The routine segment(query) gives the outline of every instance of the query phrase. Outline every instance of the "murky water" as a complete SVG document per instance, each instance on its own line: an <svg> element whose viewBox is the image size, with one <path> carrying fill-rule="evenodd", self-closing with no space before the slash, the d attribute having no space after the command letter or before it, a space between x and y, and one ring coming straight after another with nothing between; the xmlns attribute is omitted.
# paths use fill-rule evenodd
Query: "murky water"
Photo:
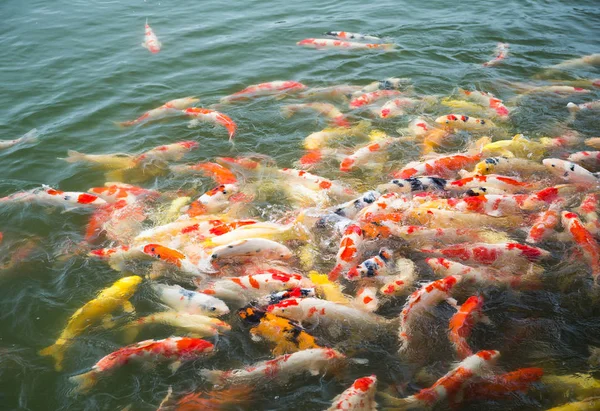
<svg viewBox="0 0 600 411"><path fill-rule="evenodd" d="M18 146L0 153L0 196L46 184L65 190L81 191L104 184L103 173L60 160L69 148L87 153L140 152L158 145L184 140L198 140L200 148L185 157L191 162L250 152L269 155L283 168L302 156L302 139L327 124L308 115L282 119L279 100L262 100L229 107L226 111L240 126L233 147L221 129L208 126L190 129L186 120L176 119L121 130L112 122L128 120L173 98L196 95L205 107L247 85L274 80L296 80L313 87L344 83L362 85L387 77L410 77L418 94L448 95L456 86L489 90L508 102L515 95L505 83L531 80L544 66L599 51L600 10L596 1L420 2L416 1L342 2L270 2L258 1L207 2L3 0L0 5L0 122L3 139L13 139L36 127L41 137L36 145ZM123 344L117 331L95 331L81 336L69 351L65 373L54 372L51 362L36 352L52 342L75 310L121 276L103 263L65 252L81 241L88 215L29 206L0 206L0 229L4 234L0 257L5 264L18 249L28 251L20 265L0 272L0 409L63 410L87 409L118 410L132 403L133 409L155 409L171 384L178 394L207 387L195 373L200 367L227 369L270 357L268 347L252 342L234 314L226 318L235 330L218 341L218 354L210 360L186 365L174 375L161 366L151 372L135 366L111 376L89 395L71 396L67 377L85 370L101 357ZM600 300L589 289L586 266L564 256L564 244L544 244L557 258L547 263L544 291L524 292L486 288L486 311L494 326L478 328L471 339L473 347L502 350L501 368L508 371L525 366L542 366L550 375L589 372L587 345L600 345ZM422 358L407 362L396 355L395 329L377 336L377 344L365 336L350 336L346 347L357 357L369 359L369 365L355 365L337 379L308 377L265 388L257 387L256 399L244 409L321 410L355 378L376 372L382 388L392 383L409 393L418 387L412 374L427 364L434 380L445 372L454 358L445 333L451 310L442 304L431 318L423 319L431 335L421 343ZM513 115L510 133L520 131L532 137L553 134L566 117L566 99L549 96L524 98ZM383 35L398 43L398 51L389 53L318 51L296 47L295 42L330 30L344 30ZM472 403L464 409L544 409L571 399L569 392L551 394L541 390L500 402ZM145 187L202 192L214 184L208 179L189 180L168 176L144 183ZM154 56L140 46L146 17L163 43L163 50ZM510 59L495 69L483 69L481 63L490 59L497 41L511 43ZM147 285L131 300L141 315L158 309ZM572 125L587 136L600 135L598 116L586 115ZM600 77L598 69L589 67L563 74L564 79ZM409 120L401 117L396 121L373 124L391 133ZM168 327L155 327L143 336L162 339L171 333ZM408 144L397 158L399 165L418 153ZM391 318L403 301L382 309ZM330 178L339 177L336 167L320 172ZM571 98L576 103L598 98L598 91L591 96ZM360 175L348 180L360 188ZM473 289L456 296L462 302ZM260 205L250 212L260 214Z"/></svg>

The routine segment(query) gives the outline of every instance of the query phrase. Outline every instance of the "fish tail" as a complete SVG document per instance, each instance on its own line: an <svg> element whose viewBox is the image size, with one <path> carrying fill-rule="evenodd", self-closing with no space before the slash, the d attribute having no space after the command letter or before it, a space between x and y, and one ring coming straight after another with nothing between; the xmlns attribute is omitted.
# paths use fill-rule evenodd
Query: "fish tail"
<svg viewBox="0 0 600 411"><path fill-rule="evenodd" d="M216 370L203 369L199 371L199 375L204 378L208 381L213 384L215 384L219 383L224 373L223 371L217 370Z"/></svg>
<svg viewBox="0 0 600 411"><path fill-rule="evenodd" d="M413 400L413 397L402 398L398 398L382 391L377 393L382 405L382 410L409 410L413 409L418 408L418 404Z"/></svg>
<svg viewBox="0 0 600 411"><path fill-rule="evenodd" d="M292 105L286 105L281 108L281 115L285 118L289 118L293 116L297 111L297 108Z"/></svg>
<svg viewBox="0 0 600 411"><path fill-rule="evenodd" d="M54 344L39 351L38 354L41 356L50 356L54 358L55 364L55 371L62 371L62 365L64 358L65 343L59 340Z"/></svg>
<svg viewBox="0 0 600 411"><path fill-rule="evenodd" d="M123 128L131 126L135 124L135 121L127 121L119 122L115 121L113 122L117 127L122 128Z"/></svg>
<svg viewBox="0 0 600 411"><path fill-rule="evenodd" d="M578 105L571 102L569 102L566 107L568 108L569 112L574 113L579 111L580 109Z"/></svg>
<svg viewBox="0 0 600 411"><path fill-rule="evenodd" d="M381 44L381 48L384 50L388 51L395 50L396 45L392 43L383 43L385 44Z"/></svg>
<svg viewBox="0 0 600 411"><path fill-rule="evenodd" d="M37 136L38 132L36 128L34 128L27 133L21 137L21 142L34 142L38 140Z"/></svg>
<svg viewBox="0 0 600 411"><path fill-rule="evenodd" d="M87 392L97 383L98 375L94 370L81 374L70 377L69 380L76 385L73 392L80 393Z"/></svg>

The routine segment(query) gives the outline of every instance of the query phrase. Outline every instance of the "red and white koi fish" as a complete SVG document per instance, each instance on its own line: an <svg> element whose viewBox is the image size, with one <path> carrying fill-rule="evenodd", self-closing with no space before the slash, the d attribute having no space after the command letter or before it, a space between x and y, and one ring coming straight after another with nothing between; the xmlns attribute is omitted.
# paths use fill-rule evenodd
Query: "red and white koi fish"
<svg viewBox="0 0 600 411"><path fill-rule="evenodd" d="M422 162L410 162L398 172L393 174L393 178L398 178L405 179L424 175L441 177L442 178L453 178L459 170L468 168L476 164L482 158L481 154L453 154L438 157L433 159Z"/></svg>
<svg viewBox="0 0 600 411"><path fill-rule="evenodd" d="M378 292L386 296L396 296L404 293L410 288L411 288L417 277L417 271L416 266L412 260L405 258L400 258L395 261L395 270L401 274L384 277L385 281Z"/></svg>
<svg viewBox="0 0 600 411"><path fill-rule="evenodd" d="M438 243L443 244L470 241L474 241L481 237L481 233L478 229L460 228L430 228L421 226L409 225L402 225L390 220L386 221L381 221L377 222L378 227L374 231L378 237L386 238L392 236L404 239L413 247L418 247L427 244L434 244ZM365 226L363 230L370 233L369 227Z"/></svg>
<svg viewBox="0 0 600 411"><path fill-rule="evenodd" d="M288 260L293 256L291 251L284 245L274 241L261 238L251 238L241 240L225 245L214 248L210 256L210 262L215 268L225 263L251 260L255 259L278 260Z"/></svg>
<svg viewBox="0 0 600 411"><path fill-rule="evenodd" d="M591 268L593 277L595 281L595 285L598 285L598 278L600 275L600 244L595 240L593 236L585 227L579 218L578 215L572 212L563 211L561 217L562 225L582 251L584 257L587 261Z"/></svg>
<svg viewBox="0 0 600 411"><path fill-rule="evenodd" d="M362 287L357 290L355 298L351 303L353 307L369 312L375 312L379 308L380 302L377 296L377 287L371 286L366 287Z"/></svg>
<svg viewBox="0 0 600 411"><path fill-rule="evenodd" d="M304 84L294 81L272 81L274 82L262 83L249 86L240 91L221 99L221 103L225 103L242 100L258 97L285 94L298 92L307 89Z"/></svg>
<svg viewBox="0 0 600 411"><path fill-rule="evenodd" d="M335 49L339 48L353 50L382 50L386 51L395 49L395 45L391 43L362 43L338 40L329 39L307 38L296 43L297 45L317 49Z"/></svg>
<svg viewBox="0 0 600 411"><path fill-rule="evenodd" d="M217 385L250 385L255 386L260 383L273 383L277 382L284 383L289 380L292 376L303 374L307 372L311 375L316 376L329 370L337 368L345 363L347 359L344 355L334 349L326 348L313 348L299 351L291 354L282 355L270 360L257 363L242 369L224 371L203 369L198 373L211 383Z"/></svg>
<svg viewBox="0 0 600 411"><path fill-rule="evenodd" d="M334 411L338 410L347 411L376 411L377 407L375 396L377 384L377 378L375 375L359 378L345 391L334 398L331 406L326 411Z"/></svg>
<svg viewBox="0 0 600 411"><path fill-rule="evenodd" d="M6 197L0 198L0 203L10 203L35 202L46 205L63 207L67 210L78 208L94 208L108 204L105 200L93 194L78 192L66 192L54 189L45 185L41 188L38 188L27 191L15 193Z"/></svg>
<svg viewBox="0 0 600 411"><path fill-rule="evenodd" d="M459 199L452 198L438 201L433 201L431 205L441 203L441 207L452 209L463 212L471 212L484 214L496 217L511 215L520 211L522 202L528 195L499 195L493 194L489 195L485 194L483 195L469 196ZM426 203L424 206L429 207Z"/></svg>
<svg viewBox="0 0 600 411"><path fill-rule="evenodd" d="M579 152L573 153L566 159L569 161L577 164L589 170L596 171L600 169L600 151L581 151Z"/></svg>
<svg viewBox="0 0 600 411"><path fill-rule="evenodd" d="M423 136L430 132L434 127L430 125L427 121L421 118L416 118L410 122L407 129L409 133L418 137Z"/></svg>
<svg viewBox="0 0 600 411"><path fill-rule="evenodd" d="M356 195L351 189L347 188L336 182L303 170L285 168L278 171L283 175L296 182L298 182L307 187L313 190L319 191L322 190L335 196L348 198L348 196Z"/></svg>
<svg viewBox="0 0 600 411"><path fill-rule="evenodd" d="M238 277L232 277L220 279L203 286L202 293L212 295L222 299L245 303L273 293L295 288L300 287L306 287L311 284L309 280L298 274L288 274L275 269L267 269L265 272L256 274Z"/></svg>
<svg viewBox="0 0 600 411"><path fill-rule="evenodd" d="M404 115L406 109L414 106L417 102L417 100L409 98L397 98L388 101L383 105L379 111L379 116L382 118L391 118Z"/></svg>
<svg viewBox="0 0 600 411"><path fill-rule="evenodd" d="M506 284L512 288L519 289L537 289L540 285L539 279L536 275L534 267L528 267L526 275L514 275L500 271L489 266L477 267L472 267L443 258L427 258L425 261L432 269L437 276L442 277L450 275L457 276L469 282L489 285Z"/></svg>
<svg viewBox="0 0 600 411"><path fill-rule="evenodd" d="M498 43L496 47L495 53L495 57L491 60L484 63L483 64L484 67L490 67L495 66L501 63L508 55L509 48L509 44L507 43Z"/></svg>
<svg viewBox="0 0 600 411"><path fill-rule="evenodd" d="M316 103L291 104L283 106L281 111L284 116L289 118L298 111L306 109L311 109L328 118L336 125L342 127L349 127L350 125L349 121L345 118L344 114L332 104L315 102Z"/></svg>
<svg viewBox="0 0 600 411"><path fill-rule="evenodd" d="M512 228L523 225L524 219L523 215L519 214L503 217L492 217L485 214L469 213L443 209L420 207L416 204L405 213L405 221L409 224L425 226L431 228L454 228L468 226L477 226L489 228L506 229Z"/></svg>
<svg viewBox="0 0 600 411"><path fill-rule="evenodd" d="M195 118L190 123L190 127L194 126L200 121L205 121L215 123L220 125L226 128L229 134L229 141L232 141L236 131L237 127L236 123L228 116L224 114L214 110L203 108L195 107L191 107L182 111L185 115Z"/></svg>
<svg viewBox="0 0 600 411"><path fill-rule="evenodd" d="M482 312L484 300L482 296L471 296L461 305L457 313L454 314L449 321L449 338L453 345L460 359L464 359L474 354L473 353L467 341L467 339L471 333L472 329L478 321L490 322L489 320Z"/></svg>
<svg viewBox="0 0 600 411"><path fill-rule="evenodd" d="M375 90L377 91L368 92L358 96L354 98L350 101L349 106L352 109L354 109L368 105L385 98L390 98L398 96L402 94L402 92L395 90Z"/></svg>
<svg viewBox="0 0 600 411"><path fill-rule="evenodd" d="M495 127L495 125L492 121L468 116L459 114L449 114L436 118L435 122L451 128L462 130L471 131L487 131L490 129Z"/></svg>
<svg viewBox="0 0 600 411"><path fill-rule="evenodd" d="M411 336L411 327L413 323L420 314L441 302L446 301L456 308L456 301L451 298L451 292L453 288L461 279L461 277L451 275L442 279L427 283L410 295L400 314L399 338L401 345L400 352L404 352L408 349Z"/></svg>
<svg viewBox="0 0 600 411"><path fill-rule="evenodd" d="M351 268L345 276L347 280L356 281L365 278L387 275L389 271L393 254L392 250L386 248L382 248L377 255L366 260L358 266Z"/></svg>
<svg viewBox="0 0 600 411"><path fill-rule="evenodd" d="M231 222L227 219L217 219L212 216L199 216L187 219L180 219L168 224L162 225L147 229L138 234L134 240L135 244L153 242L167 242L172 238L184 234L193 234L202 239L213 236L224 234L237 227L246 224L254 224L255 220L243 220Z"/></svg>
<svg viewBox="0 0 600 411"><path fill-rule="evenodd" d="M492 244L482 243L459 244L440 249L420 249L421 252L433 254L439 254L448 258L458 260L466 264L474 264L491 265L501 268L511 264L524 260L531 262L536 262L550 256L550 252L536 247L514 242Z"/></svg>
<svg viewBox="0 0 600 411"><path fill-rule="evenodd" d="M464 392L466 401L475 400L503 399L512 395L516 392L525 392L530 388L532 384L540 380L545 372L540 368L523 368L512 372L486 378L482 381L473 381Z"/></svg>
<svg viewBox="0 0 600 411"><path fill-rule="evenodd" d="M329 31L323 34L339 39L346 40L371 41L380 41L381 39L380 37L349 32L341 31Z"/></svg>
<svg viewBox="0 0 600 411"><path fill-rule="evenodd" d="M152 29L149 25L146 19L145 28L145 36L144 41L141 46L147 49L153 54L158 53L161 49L161 44Z"/></svg>
<svg viewBox="0 0 600 411"><path fill-rule="evenodd" d="M550 158L542 160L543 165L554 175L561 178L567 182L584 186L592 185L593 186L600 184L600 179L598 176L584 168L572 162L554 158Z"/></svg>
<svg viewBox="0 0 600 411"><path fill-rule="evenodd" d="M109 354L98 361L89 372L71 377L69 380L77 385L76 391L81 392L87 391L95 385L98 379L111 373L130 362L153 361L161 360L171 362L170 368L174 371L178 369L182 362L195 360L213 354L214 345L203 339L183 337L171 337L161 340L148 340L140 342L121 348L116 351Z"/></svg>
<svg viewBox="0 0 600 411"><path fill-rule="evenodd" d="M363 232L360 226L356 224L352 224L346 228L346 229L340 243L339 250L336 257L336 264L328 276L330 281L334 281L344 272L357 264L360 257L360 249L363 242Z"/></svg>
<svg viewBox="0 0 600 411"><path fill-rule="evenodd" d="M590 102L581 104L575 104L571 102L569 102L566 106L571 113L575 113L582 110L595 110L600 109L600 100Z"/></svg>
<svg viewBox="0 0 600 411"><path fill-rule="evenodd" d="M352 200L340 205L333 208L333 212L338 215L346 218L353 219L362 209L376 201L381 195L378 191L368 191L356 199Z"/></svg>
<svg viewBox="0 0 600 411"><path fill-rule="evenodd" d="M533 223L531 228L529 229L526 241L529 243L535 244L540 242L549 237L554 231L559 221L559 214L563 206L562 201L558 201L550 205L551 206L546 210L541 212Z"/></svg>
<svg viewBox="0 0 600 411"><path fill-rule="evenodd" d="M132 185L115 182L107 182L104 187L95 187L88 189L88 192L97 196L109 203L115 203L122 200L129 204L131 204L143 198L157 198L161 195L159 192Z"/></svg>
<svg viewBox="0 0 600 411"><path fill-rule="evenodd" d="M6 149L14 146L18 144L27 143L31 143L37 141L37 129L34 128L30 131L21 137L17 139L11 140L0 140L0 150Z"/></svg>
<svg viewBox="0 0 600 411"><path fill-rule="evenodd" d="M268 306L267 310L272 314L306 324L314 324L327 328L341 321L355 329L363 329L375 326L383 322L381 318L373 313L344 304L322 299L309 297L307 298L291 298L272 305Z"/></svg>
<svg viewBox="0 0 600 411"><path fill-rule="evenodd" d="M133 120L118 123L118 125L125 127L136 125L141 123L160 119L171 114L179 114L181 110L183 110L200 101L199 99L192 96L171 100L156 108L146 112L139 117Z"/></svg>
<svg viewBox="0 0 600 411"><path fill-rule="evenodd" d="M422 389L418 393L406 398L400 399L389 397L385 400L390 406L399 407L396 409L417 409L421 410L430 408L443 401L448 401L451 405L459 403L462 399L463 390L474 378L482 376L496 363L500 356L499 352L495 350L484 350L466 358L429 388Z"/></svg>
<svg viewBox="0 0 600 411"><path fill-rule="evenodd" d="M349 172L358 167L374 161L379 157L386 154L387 149L398 141L396 138L389 137L371 143L358 149L348 156L344 158L340 164L340 171L345 172Z"/></svg>
<svg viewBox="0 0 600 411"><path fill-rule="evenodd" d="M162 302L171 308L177 311L193 314L199 314L213 317L217 317L228 314L230 311L227 305L221 300L213 296L206 294L189 290L177 285L170 286L165 284L153 283L151 286Z"/></svg>
<svg viewBox="0 0 600 411"><path fill-rule="evenodd" d="M180 160L188 152L199 147L198 143L194 141L183 141L181 142L156 147L137 156L134 160L137 163L144 163L156 161L163 162Z"/></svg>
<svg viewBox="0 0 600 411"><path fill-rule="evenodd" d="M239 188L237 184L222 184L210 190L209 190L193 202L190 205L187 214L191 217L193 217L204 214L213 214L224 210L229 204L230 197L231 198L239 193Z"/></svg>
<svg viewBox="0 0 600 411"><path fill-rule="evenodd" d="M460 191L479 188L480 187L499 189L506 192L513 193L530 189L534 187L532 183L523 182L518 179L500 175L492 174L488 174L486 175L475 175L457 180L447 182L445 186L446 190Z"/></svg>
<svg viewBox="0 0 600 411"><path fill-rule="evenodd" d="M476 90L472 91L469 90L459 89L459 92L469 100L477 103L487 107L493 110L500 117L509 117L509 111L507 107L503 104L502 100L496 98L493 94Z"/></svg>
<svg viewBox="0 0 600 411"><path fill-rule="evenodd" d="M585 196L581 203L579 207L574 210L579 214L584 217L586 223L584 224L586 228L590 233L595 235L600 233L600 222L598 212L600 204L600 195L592 193Z"/></svg>
<svg viewBox="0 0 600 411"><path fill-rule="evenodd" d="M396 218L400 212L404 211L415 205L408 196L393 192L391 192L380 196L375 202L362 209L357 216L357 220L365 222L369 222L379 218L379 217L388 215L394 219L394 221L402 221L404 218L396 219Z"/></svg>

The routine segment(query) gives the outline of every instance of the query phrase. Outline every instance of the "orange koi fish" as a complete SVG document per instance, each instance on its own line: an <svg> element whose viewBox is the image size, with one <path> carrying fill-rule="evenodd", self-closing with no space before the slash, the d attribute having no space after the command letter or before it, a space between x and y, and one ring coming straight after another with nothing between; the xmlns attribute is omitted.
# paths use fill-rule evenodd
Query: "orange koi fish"
<svg viewBox="0 0 600 411"><path fill-rule="evenodd" d="M353 224L346 228L346 229L340 243L339 250L336 257L336 264L328 276L330 281L334 281L345 271L356 265L360 257L359 250L363 241L363 232L360 226Z"/></svg>
<svg viewBox="0 0 600 411"><path fill-rule="evenodd" d="M562 225L582 251L585 259L586 259L592 270L592 275L596 283L600 274L600 244L595 240L593 236L585 227L579 218L578 215L572 212L563 211L561 215Z"/></svg>
<svg viewBox="0 0 600 411"><path fill-rule="evenodd" d="M196 107L191 107L184 110L183 111L184 114L194 118L190 124L191 128L192 127L197 124L198 121L203 121L215 123L221 125L226 128L229 134L229 141L232 141L237 128L236 124L231 118L224 114L214 110Z"/></svg>
<svg viewBox="0 0 600 411"><path fill-rule="evenodd" d="M470 296L460 307L457 313L452 316L449 322L449 338L453 345L460 359L464 359L474 354L468 344L467 339L476 323L481 320L489 323L489 319L481 313L484 301L482 296Z"/></svg>
<svg viewBox="0 0 600 411"><path fill-rule="evenodd" d="M171 166L170 170L176 173L186 173L199 172L215 180L216 184L233 184L237 183L237 177L231 170L217 163L206 162L190 165L179 165Z"/></svg>

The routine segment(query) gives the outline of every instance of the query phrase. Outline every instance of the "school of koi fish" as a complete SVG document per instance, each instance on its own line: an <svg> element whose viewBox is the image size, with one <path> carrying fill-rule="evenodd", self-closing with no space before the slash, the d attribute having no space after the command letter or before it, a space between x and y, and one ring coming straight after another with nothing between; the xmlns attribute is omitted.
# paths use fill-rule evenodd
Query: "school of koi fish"
<svg viewBox="0 0 600 411"><path fill-rule="evenodd" d="M140 127L149 122L189 118L191 128L208 122L233 143L238 134L235 119L226 114L229 107L264 100L279 101L282 119L299 116L314 122L314 116L330 124L303 139L305 154L289 168L282 168L268 155L255 153L190 164L182 162L189 151L201 149L202 141L178 141L136 153L90 154L69 150L63 160L106 172L106 184L71 193L49 185L0 197L1 207L34 203L90 215L83 231L86 240L73 251L108 265L123 276L72 314L39 353L73 384L69 395L82 396L103 387L103 382L118 373L142 372L130 363L166 363L173 374L183 367L194 367L198 391L179 390L175 383L157 407L161 410L260 409L260 393L274 387L295 391L308 379L337 379L347 387L322 400L331 404L328 410L425 409L456 409L483 401L536 401L541 410L600 410L600 383L584 365L578 375L563 376L524 358L521 368L506 368L502 356L518 349L530 330L519 326L499 344L493 332L496 322L525 319L498 306L499 295L525 299L531 292L574 290L585 301L596 301L600 291L600 138L583 134L573 127L578 116L598 116L600 79L508 84L514 97L505 101L485 90L457 88L451 96L419 95L409 79L392 77L366 84L317 86L290 80L251 85L207 107L195 106L202 100L194 96L173 99L130 120L115 119L117 127ZM564 112L555 135L537 136L536 130L514 130L511 119L529 97L541 95L563 102ZM72 369L69 359L73 345L93 329L111 330L123 345L83 370ZM296 43L308 48L392 52L396 46L377 36L334 31ZM171 175L214 179L214 186L206 191L158 191L143 185ZM247 351L248 344L263 348L264 357L250 358L236 369L219 369L212 360L233 351ZM599 53L546 68L554 72L584 66L600 66ZM482 65L492 70L509 58L509 44L499 43L493 57ZM153 54L161 52L161 43L146 21L144 47ZM18 139L0 141L0 149L36 142L36 129ZM129 300L141 292L161 310L140 310ZM159 339L142 339L160 324L173 330ZM599 355L592 343L598 332L587 342L591 363ZM389 358L389 368L372 365L374 358ZM397 160L398 153L415 152L414 161Z"/></svg>

